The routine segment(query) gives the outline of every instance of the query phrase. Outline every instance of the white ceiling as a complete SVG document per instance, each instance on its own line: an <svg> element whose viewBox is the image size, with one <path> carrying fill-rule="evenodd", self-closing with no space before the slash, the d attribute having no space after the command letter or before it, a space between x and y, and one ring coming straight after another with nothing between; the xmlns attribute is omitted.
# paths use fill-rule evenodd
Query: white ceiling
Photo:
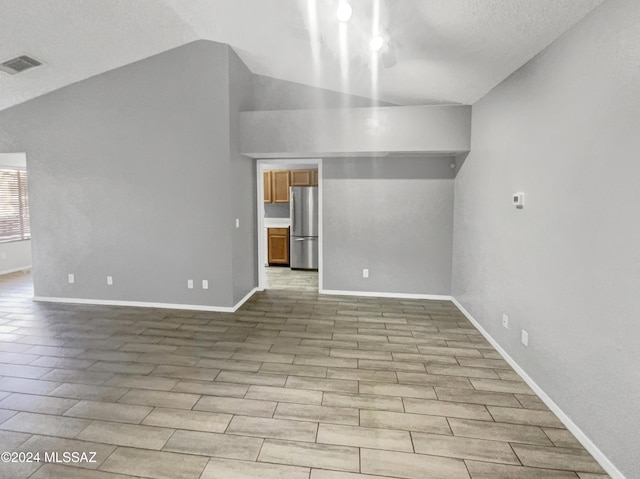
<svg viewBox="0 0 640 479"><path fill-rule="evenodd" d="M254 73L400 104L449 103L472 104L539 52L604 0L350 0L354 12L350 23L340 24L334 16L338 0L0 0L0 62L26 52L44 62L44 66L13 76L0 72L0 110L69 84L198 39L206 39L230 44ZM368 41L375 29L394 43L397 65L386 69L368 49Z"/></svg>

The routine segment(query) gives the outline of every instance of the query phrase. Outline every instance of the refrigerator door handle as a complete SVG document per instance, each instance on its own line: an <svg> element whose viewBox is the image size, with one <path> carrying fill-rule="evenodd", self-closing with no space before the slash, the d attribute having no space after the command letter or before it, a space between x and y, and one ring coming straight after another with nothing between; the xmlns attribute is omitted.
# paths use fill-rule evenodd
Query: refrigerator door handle
<svg viewBox="0 0 640 479"><path fill-rule="evenodd" d="M294 238L294 241L305 241L306 238Z"/></svg>
<svg viewBox="0 0 640 479"><path fill-rule="evenodd" d="M290 230L291 232L295 232L295 217L293 213L294 213L294 193L292 188L290 188Z"/></svg>

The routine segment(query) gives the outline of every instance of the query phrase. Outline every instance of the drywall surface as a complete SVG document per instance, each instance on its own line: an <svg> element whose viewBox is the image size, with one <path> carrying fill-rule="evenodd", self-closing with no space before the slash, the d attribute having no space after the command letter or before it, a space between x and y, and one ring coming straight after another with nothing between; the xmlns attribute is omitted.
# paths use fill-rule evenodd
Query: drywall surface
<svg viewBox="0 0 640 479"><path fill-rule="evenodd" d="M257 158L328 156L353 156L361 153L392 152L437 152L451 154L469 151L470 140L471 108L467 106L398 106L391 107L256 111L242 112L241 117L241 150L244 154Z"/></svg>
<svg viewBox="0 0 640 479"><path fill-rule="evenodd" d="M453 213L453 171L449 166L451 158L434 157L418 158L390 158L336 158L323 160L323 289L331 290L388 293L450 295ZM369 269L370 278L364 279L361 271L365 268Z"/></svg>
<svg viewBox="0 0 640 479"><path fill-rule="evenodd" d="M369 107L376 106L392 106L392 104L371 99L329 90L317 88L293 82L260 75L252 75L252 82L254 98L251 107L244 110L271 110L294 109L337 108Z"/></svg>
<svg viewBox="0 0 640 479"><path fill-rule="evenodd" d="M640 224L637 220L640 201L640 81L640 3L634 0L610 0L602 5L473 107L472 149L455 181L453 294L547 394L628 478L639 477L640 385ZM511 205L511 194L525 192L525 209L519 210ZM529 332L529 348L519 342L521 328ZM510 316L511 330L500 326L503 312Z"/></svg>
<svg viewBox="0 0 640 479"><path fill-rule="evenodd" d="M74 84L0 113L0 151L22 151L27 152L33 241L35 296L171 303L226 307L233 306L231 214L228 207L232 187L229 136L228 46L206 41L198 41ZM67 273L75 273L75 284L67 284ZM209 280L209 290L200 288L202 278ZM196 288L187 290L187 279L194 279ZM113 276L114 286L106 286L106 275Z"/></svg>
<svg viewBox="0 0 640 479"><path fill-rule="evenodd" d="M239 123L239 115L240 111L247 109L253 100L251 79L253 75L230 47L229 50L229 107L230 129L230 151L232 188L231 195L232 222L232 254L233 294L234 304L243 298L258 285L257 256L258 252L256 170L256 160L240 154ZM236 218L240 224L236 228Z"/></svg>
<svg viewBox="0 0 640 479"><path fill-rule="evenodd" d="M18 241L4 242L0 243L0 275L12 272L26 270L30 269L32 267L31 240L24 240L22 241Z"/></svg>
<svg viewBox="0 0 640 479"><path fill-rule="evenodd" d="M21 240L23 241L0 242L0 274L29 269L32 265L31 244L31 240ZM23 153L0 153L0 169L4 168L13 169L26 169L26 155Z"/></svg>

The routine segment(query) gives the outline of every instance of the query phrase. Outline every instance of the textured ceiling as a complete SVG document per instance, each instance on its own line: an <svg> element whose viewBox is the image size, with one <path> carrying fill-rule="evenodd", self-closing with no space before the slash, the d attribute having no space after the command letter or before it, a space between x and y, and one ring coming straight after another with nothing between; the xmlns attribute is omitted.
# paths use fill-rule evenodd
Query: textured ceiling
<svg viewBox="0 0 640 479"><path fill-rule="evenodd" d="M0 0L0 62L26 52L44 62L44 66L13 76L0 72L0 110L80 80L198 39L207 39L230 44L254 73L399 104L452 103L472 104L568 29L604 0L351 0L354 14L349 24L341 24L335 19L336 0ZM397 64L386 69L377 55L371 55L367 43L375 30L392 41Z"/></svg>

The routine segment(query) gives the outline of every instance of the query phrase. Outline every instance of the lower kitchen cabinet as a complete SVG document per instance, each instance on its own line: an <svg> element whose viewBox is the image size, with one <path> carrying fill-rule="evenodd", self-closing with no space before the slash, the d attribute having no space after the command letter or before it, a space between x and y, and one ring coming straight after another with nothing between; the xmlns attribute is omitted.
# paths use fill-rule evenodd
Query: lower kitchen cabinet
<svg viewBox="0 0 640 479"><path fill-rule="evenodd" d="M289 265L289 228L268 228L268 265Z"/></svg>

